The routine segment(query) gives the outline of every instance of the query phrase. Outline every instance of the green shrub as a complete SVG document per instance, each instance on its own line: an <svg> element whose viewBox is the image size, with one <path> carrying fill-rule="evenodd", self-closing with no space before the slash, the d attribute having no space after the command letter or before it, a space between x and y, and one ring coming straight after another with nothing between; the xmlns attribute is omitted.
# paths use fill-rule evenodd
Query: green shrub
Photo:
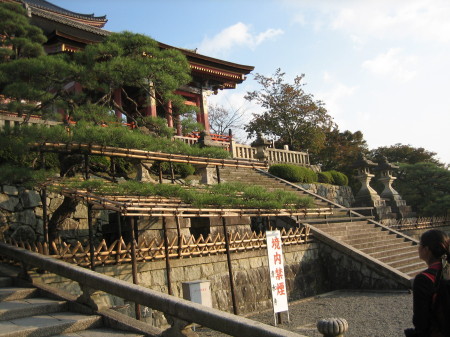
<svg viewBox="0 0 450 337"><path fill-rule="evenodd" d="M298 182L299 180L299 175L297 170L296 169L297 167L293 165L283 164L277 164L270 166L269 171L269 173L270 173L278 177L286 180L292 182Z"/></svg>
<svg viewBox="0 0 450 337"><path fill-rule="evenodd" d="M324 172L318 172L318 182L328 184L333 184L333 178L330 172L326 171Z"/></svg>
<svg viewBox="0 0 450 337"><path fill-rule="evenodd" d="M332 178L334 184L340 186L344 186L348 185L348 177L344 174L340 172L333 170L332 170L328 172L331 174Z"/></svg>
<svg viewBox="0 0 450 337"><path fill-rule="evenodd" d="M195 173L195 168L193 165L186 163L173 163L172 165L174 172L174 174L182 176L181 177L181 178L185 178ZM161 165L162 171L165 174L171 174L170 169L170 163L168 162L155 161L155 162L152 166L152 170L154 174L159 174L159 165Z"/></svg>
<svg viewBox="0 0 450 337"><path fill-rule="evenodd" d="M294 165L286 164L274 164L269 169L269 173L286 180L292 182L309 183L316 182L318 179L317 174L309 168Z"/></svg>

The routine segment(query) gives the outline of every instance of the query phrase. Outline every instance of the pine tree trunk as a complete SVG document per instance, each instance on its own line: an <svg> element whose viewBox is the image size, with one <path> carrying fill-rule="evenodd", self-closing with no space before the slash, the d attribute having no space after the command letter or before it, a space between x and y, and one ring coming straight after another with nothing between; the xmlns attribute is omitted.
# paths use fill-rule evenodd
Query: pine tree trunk
<svg viewBox="0 0 450 337"><path fill-rule="evenodd" d="M57 230L60 225L76 210L76 206L78 205L79 201L73 198L65 196L63 201L61 205L56 209L48 223L48 229L49 241L52 242L57 238Z"/></svg>

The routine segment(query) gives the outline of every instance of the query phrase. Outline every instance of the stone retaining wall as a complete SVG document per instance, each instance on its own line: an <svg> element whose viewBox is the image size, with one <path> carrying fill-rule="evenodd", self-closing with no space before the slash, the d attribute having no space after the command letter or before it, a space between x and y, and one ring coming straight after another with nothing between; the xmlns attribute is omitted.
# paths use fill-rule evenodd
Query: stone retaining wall
<svg viewBox="0 0 450 337"><path fill-rule="evenodd" d="M349 186L340 186L325 184L297 184L300 186L308 190L309 191L319 195L345 207L350 207L355 201L352 190Z"/></svg>
<svg viewBox="0 0 450 337"><path fill-rule="evenodd" d="M12 238L17 241L23 240L32 242L39 241L43 241L43 215L42 200L40 194L36 191L14 186L2 185L0 188L0 240L7 238ZM80 203L73 214L61 224L58 230L59 235L67 242L79 240L82 241L88 238L88 231L87 208L84 204ZM47 212L49 220L55 210L60 206L64 199L61 195L54 193L48 193L46 201L47 205ZM108 212L94 212L94 232L96 236L101 237L101 232L102 226L108 222Z"/></svg>

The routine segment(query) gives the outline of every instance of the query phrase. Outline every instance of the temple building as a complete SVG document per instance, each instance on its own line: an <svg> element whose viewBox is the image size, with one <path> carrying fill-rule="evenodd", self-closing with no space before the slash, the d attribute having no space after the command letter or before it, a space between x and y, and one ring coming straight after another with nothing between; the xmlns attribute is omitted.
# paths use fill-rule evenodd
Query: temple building
<svg viewBox="0 0 450 337"><path fill-rule="evenodd" d="M45 51L49 54L65 52L72 53L83 49L86 45L100 42L111 33L103 28L107 22L106 16L94 16L94 14L84 14L73 12L52 4L44 0L0 0L0 2L15 2L24 6L32 23L43 30L48 39L44 45ZM206 132L209 132L208 108L207 97L213 93L216 94L221 89L232 89L245 80L247 75L255 68L251 66L238 64L214 58L199 54L195 51L178 48L158 42L160 49L176 49L182 52L188 60L191 70L192 82L178 89L175 93L184 97L186 105L198 107L197 121L203 125ZM147 116L160 117L165 117L169 127L177 126L177 135L181 134L180 124L173 120L170 102L165 106L159 106L155 100L151 100L150 104L142 107L143 114ZM120 89L114 96L116 103L121 104L122 99ZM83 90L75 82L72 90Z"/></svg>

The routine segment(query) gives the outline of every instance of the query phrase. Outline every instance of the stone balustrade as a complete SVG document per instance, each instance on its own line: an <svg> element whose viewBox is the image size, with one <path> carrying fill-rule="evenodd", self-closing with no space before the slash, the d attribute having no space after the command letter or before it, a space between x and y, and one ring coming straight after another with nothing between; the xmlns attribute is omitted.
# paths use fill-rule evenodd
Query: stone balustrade
<svg viewBox="0 0 450 337"><path fill-rule="evenodd" d="M24 123L26 116L20 116L16 113L9 113L3 112L1 113L0 114L0 129L3 129L5 127L12 127L17 126L23 123ZM43 119L39 116L35 116L31 115L25 124L36 124L50 126L61 124L61 122L47 120Z"/></svg>

